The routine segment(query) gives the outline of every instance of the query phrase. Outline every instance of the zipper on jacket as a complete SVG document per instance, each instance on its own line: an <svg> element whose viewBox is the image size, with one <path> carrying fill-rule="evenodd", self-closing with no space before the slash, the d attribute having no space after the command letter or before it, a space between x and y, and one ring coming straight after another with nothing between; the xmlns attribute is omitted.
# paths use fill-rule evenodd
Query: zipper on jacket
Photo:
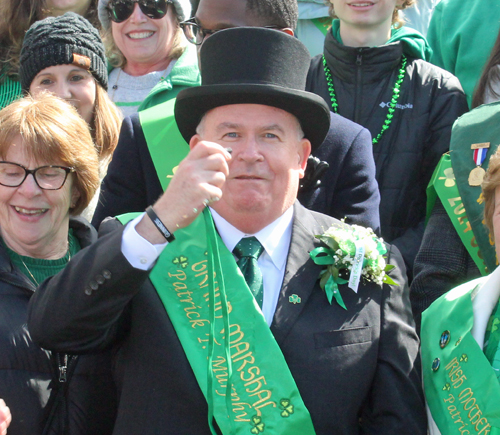
<svg viewBox="0 0 500 435"><path fill-rule="evenodd" d="M362 109L361 111L363 105L361 104L362 100L362 53L361 55L362 49L359 49L357 55L355 65L356 63L356 80L355 87L356 85L355 94L355 110L354 117L353 121L359 124L361 115Z"/></svg>
<svg viewBox="0 0 500 435"><path fill-rule="evenodd" d="M76 358L75 354L70 356L67 354L63 354L62 357L62 362L61 359L61 354L57 353L56 355L57 361L59 378L59 382L63 383L67 382L67 378L68 370L69 367Z"/></svg>

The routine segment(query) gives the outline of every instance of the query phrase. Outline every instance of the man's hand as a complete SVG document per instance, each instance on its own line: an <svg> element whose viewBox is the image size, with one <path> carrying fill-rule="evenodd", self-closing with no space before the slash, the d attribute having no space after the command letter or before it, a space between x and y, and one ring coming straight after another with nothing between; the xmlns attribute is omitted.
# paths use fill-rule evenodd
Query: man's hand
<svg viewBox="0 0 500 435"><path fill-rule="evenodd" d="M7 433L7 429L10 423L12 418L11 415L10 410L6 405L3 399L0 399L0 435L6 435Z"/></svg>
<svg viewBox="0 0 500 435"><path fill-rule="evenodd" d="M213 142L199 141L191 150L187 157L181 162L166 191L154 205L155 212L170 232L174 233L177 229L188 226L210 202L216 201L222 197L222 189L229 171L228 162L231 158L230 153L223 147ZM143 237L153 244L160 244L166 241L146 215L136 226L137 232Z"/></svg>

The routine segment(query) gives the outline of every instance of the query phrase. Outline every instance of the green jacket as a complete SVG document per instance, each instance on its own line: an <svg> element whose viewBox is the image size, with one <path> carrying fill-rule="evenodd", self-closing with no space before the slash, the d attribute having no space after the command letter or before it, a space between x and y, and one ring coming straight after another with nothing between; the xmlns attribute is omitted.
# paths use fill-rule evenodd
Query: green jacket
<svg viewBox="0 0 500 435"><path fill-rule="evenodd" d="M201 83L201 77L198 65L198 60L196 46L189 43L182 56L178 59L171 72L165 79L160 81L149 93L139 107L138 111L146 109L175 98L180 91L188 87L199 86Z"/></svg>
<svg viewBox="0 0 500 435"><path fill-rule="evenodd" d="M485 0L464 2L464 0L442 0L435 8L428 30L427 39L433 51L431 62L436 65L447 70L459 78L470 106L474 89L493 46L500 28L500 0Z"/></svg>

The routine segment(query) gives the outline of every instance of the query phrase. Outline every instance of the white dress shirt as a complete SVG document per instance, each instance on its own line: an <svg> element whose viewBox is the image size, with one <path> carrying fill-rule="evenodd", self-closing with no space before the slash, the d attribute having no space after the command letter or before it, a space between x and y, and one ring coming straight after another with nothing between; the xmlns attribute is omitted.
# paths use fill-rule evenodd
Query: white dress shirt
<svg viewBox="0 0 500 435"><path fill-rule="evenodd" d="M263 283L264 291L262 311L268 325L270 326L275 312L284 276L292 231L293 207L290 207L282 216L255 234L245 234L233 226L211 208L211 212L217 229L227 249L232 252L241 238L255 236L264 247L264 251L258 259L258 264L263 276ZM122 252L131 265L137 269L146 270L151 268L167 244L153 245L137 233L135 227L145 214L142 214L128 224L123 233L121 248Z"/></svg>

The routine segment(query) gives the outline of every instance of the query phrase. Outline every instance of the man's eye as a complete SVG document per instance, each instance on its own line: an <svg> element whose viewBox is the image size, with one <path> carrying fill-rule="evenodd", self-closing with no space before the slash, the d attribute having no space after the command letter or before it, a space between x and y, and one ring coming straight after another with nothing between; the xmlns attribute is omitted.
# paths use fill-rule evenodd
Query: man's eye
<svg viewBox="0 0 500 435"><path fill-rule="evenodd" d="M234 138L238 138L238 133L234 132L230 132L225 134L225 137Z"/></svg>
<svg viewBox="0 0 500 435"><path fill-rule="evenodd" d="M265 133L265 138L269 139L273 139L277 138L277 135L276 135L272 133Z"/></svg>

